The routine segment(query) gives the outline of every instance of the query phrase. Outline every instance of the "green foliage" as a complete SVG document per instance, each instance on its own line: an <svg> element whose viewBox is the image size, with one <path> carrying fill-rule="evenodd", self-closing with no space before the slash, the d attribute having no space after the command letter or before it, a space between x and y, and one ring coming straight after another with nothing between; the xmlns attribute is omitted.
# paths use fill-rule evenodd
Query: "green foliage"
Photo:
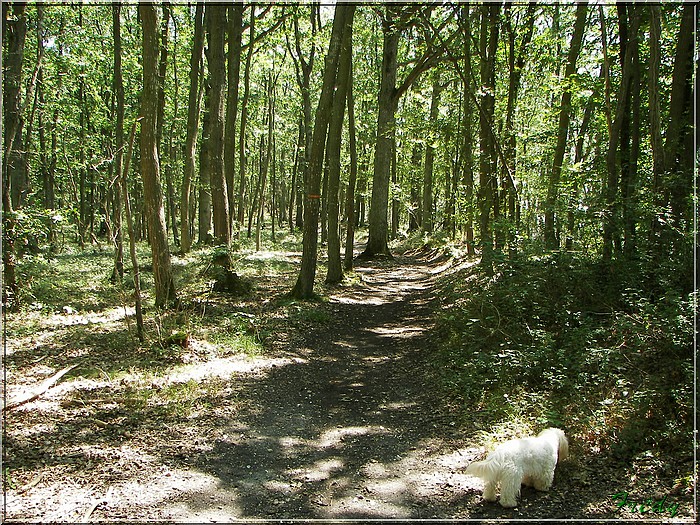
<svg viewBox="0 0 700 525"><path fill-rule="evenodd" d="M573 429L590 447L610 446L615 454L626 457L647 447L685 446L689 443L692 414L692 297L677 295L671 289L663 298L649 299L649 289L632 288L640 274L640 265L619 263L613 273L598 260L578 254L556 253L538 257L520 256L499 266L500 272L491 280L473 270L450 279L452 306L441 315L440 326L445 342L440 364L447 388L465 405L465 417L500 421L526 418L533 426L563 425Z"/></svg>

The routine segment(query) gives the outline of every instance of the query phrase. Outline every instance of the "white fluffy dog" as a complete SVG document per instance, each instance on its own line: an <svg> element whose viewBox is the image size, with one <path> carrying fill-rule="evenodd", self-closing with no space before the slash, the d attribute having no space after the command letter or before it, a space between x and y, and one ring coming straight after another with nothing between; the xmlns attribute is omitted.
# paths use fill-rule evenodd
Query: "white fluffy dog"
<svg viewBox="0 0 700 525"><path fill-rule="evenodd" d="M483 496L486 501L495 501L497 485L501 485L500 503L503 508L516 507L521 485L531 486L540 491L547 491L552 483L557 462L568 457L568 442L563 431L555 428L548 428L535 437L510 440L501 444L484 460L471 463L466 469L466 473L480 478L485 481Z"/></svg>

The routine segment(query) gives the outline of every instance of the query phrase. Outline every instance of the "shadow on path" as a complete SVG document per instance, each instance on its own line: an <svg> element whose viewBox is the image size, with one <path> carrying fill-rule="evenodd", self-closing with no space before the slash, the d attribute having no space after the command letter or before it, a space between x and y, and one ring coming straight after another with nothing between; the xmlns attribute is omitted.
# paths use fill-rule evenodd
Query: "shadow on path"
<svg viewBox="0 0 700 525"><path fill-rule="evenodd" d="M454 472L440 473L445 470L433 453L452 430L448 416L443 414L428 378L424 374L431 315L429 293L434 266L425 261L401 260L357 267L363 285L335 294L328 306L333 321L304 335L303 344L291 350L291 364L274 368L265 377L248 379L241 394L256 401L213 445L211 450L197 458L193 466L220 479L218 494L201 494L203 509L214 504L225 516L229 512L237 517L322 518L421 518L453 516L457 506L465 506L479 495L466 499L464 489L455 486ZM470 458L459 458L465 465Z"/></svg>

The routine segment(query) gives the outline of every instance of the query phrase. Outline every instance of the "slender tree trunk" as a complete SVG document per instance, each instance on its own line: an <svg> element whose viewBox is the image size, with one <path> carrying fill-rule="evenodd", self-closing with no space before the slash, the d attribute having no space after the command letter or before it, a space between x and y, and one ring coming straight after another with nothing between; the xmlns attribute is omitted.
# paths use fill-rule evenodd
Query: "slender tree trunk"
<svg viewBox="0 0 700 525"><path fill-rule="evenodd" d="M115 248L114 269L112 275L113 282L122 279L124 274L122 226L121 218L122 210L120 186L122 179L124 149L124 89L122 76L121 53L121 26L120 22L121 10L121 4L113 4L112 8L114 51L113 80L116 102L116 119L115 140L114 173L116 184L116 191L114 191L114 240Z"/></svg>
<svg viewBox="0 0 700 525"><path fill-rule="evenodd" d="M606 157L607 177L607 182L605 190L606 214L604 218L603 229L603 249L602 256L605 261L611 261L613 254L613 248L618 244L619 234L619 205L618 196L620 183L619 178L618 149L620 145L623 126L626 117L626 113L633 75L632 69L633 57L633 50L626 38L637 38L640 20L640 16L632 16L628 37L621 33L621 49L625 48L616 114L612 124ZM621 23L626 23L626 20L621 19ZM625 8L621 4L618 8Z"/></svg>
<svg viewBox="0 0 700 525"><path fill-rule="evenodd" d="M155 287L155 305L159 308L165 307L177 301L170 259L160 180L160 170L156 140L158 100L157 57L158 43L156 10L152 5L140 4L139 9L142 23L143 89L141 99L141 111L142 121L140 141L141 151L141 167L151 246Z"/></svg>
<svg viewBox="0 0 700 525"><path fill-rule="evenodd" d="M268 124L267 145L260 175L261 180L260 184L259 201L257 212L256 233L256 251L260 251L261 247L261 231L264 219L265 191L266 193L267 176L273 152L274 139L273 141L275 116L275 88L272 71L269 73L267 94L268 98L267 117ZM271 214L271 219L274 226L274 209Z"/></svg>
<svg viewBox="0 0 700 525"><path fill-rule="evenodd" d="M623 255L629 260L635 255L636 249L637 201L638 163L640 151L640 124L641 102L640 98L641 86L639 48L639 36L642 31L638 31L637 37L630 39L629 46L631 46L632 60L632 75L628 108L632 111L627 120L629 127L628 133L630 142L627 163L621 171L622 209L623 230L624 242ZM641 15L638 8L631 6L632 12L631 16L640 17Z"/></svg>
<svg viewBox="0 0 700 525"><path fill-rule="evenodd" d="M237 2L229 6L228 35L228 50L227 57L228 63L227 72L228 76L224 152L224 165L230 215L230 234L233 235L233 223L235 219L235 185L236 127L238 112L239 89L243 24L242 20L244 8L243 4ZM250 6L253 11L254 6Z"/></svg>
<svg viewBox="0 0 700 525"><path fill-rule="evenodd" d="M209 167L210 171L214 236L217 242L221 244L230 245L230 229L228 193L224 168L224 125L225 115L224 111L226 78L225 65L225 35L227 6L213 3L207 6L205 13L205 24L208 30L209 44L207 52L211 90L209 98Z"/></svg>
<svg viewBox="0 0 700 525"><path fill-rule="evenodd" d="M336 4L332 31L328 53L325 60L322 89L316 112L312 145L310 173L305 189L307 198L304 208L304 232L302 258L299 276L290 295L300 299L310 299L313 295L313 287L317 263L318 227L320 204L320 188L328 126L329 114L332 103L334 86L336 79L343 32L348 20L354 16L355 6L351 4Z"/></svg>
<svg viewBox="0 0 700 525"><path fill-rule="evenodd" d="M468 5L460 8L460 19L462 27L464 46L464 75L462 79L462 87L465 94L463 125L464 129L462 145L462 152L460 156L462 160L462 184L464 188L464 214L465 218L464 231L464 239L467 246L467 255L475 255L474 214L474 184L473 131L473 106L472 99L466 95L471 90L472 74L471 62L472 58L471 36L471 22L470 9Z"/></svg>
<svg viewBox="0 0 700 525"><path fill-rule="evenodd" d="M248 52L246 59L246 67L244 75L244 91L241 103L241 120L239 136L239 176L238 199L237 221L240 228L244 220L244 202L246 183L246 131L248 115L248 102L250 91L250 87L251 65L254 48L255 24L255 4L250 6L251 14L250 19Z"/></svg>
<svg viewBox="0 0 700 525"><path fill-rule="evenodd" d="M138 122L142 118L138 118L133 124L129 140L129 146L128 151L119 183L122 189L125 215L127 220L127 231L129 238L130 250L130 254L132 265L134 289L135 307L135 312L137 324L137 337L142 343L144 339L144 329L140 283L140 278L138 260L136 250L136 242L134 226L129 199L128 182L128 174L130 162L133 154L133 147L135 139L136 129Z"/></svg>
<svg viewBox="0 0 700 525"><path fill-rule="evenodd" d="M355 207L354 203L355 199L358 163L357 155L356 131L354 102L354 98L352 52L350 58L347 98L349 147L350 155L350 170L348 182L348 188L346 196L346 212L347 226L345 250L344 263L344 270L349 271L353 268L354 248L355 218Z"/></svg>
<svg viewBox="0 0 700 525"><path fill-rule="evenodd" d="M667 132L664 147L665 153L666 171L663 182L664 192L668 194L672 217L669 225L681 231L693 231L693 207L688 205L690 198L689 188L693 186L695 151L693 128L693 65L694 5L684 3L681 15L681 23L676 41L677 45L674 60ZM677 244L683 238L676 236L673 244Z"/></svg>
<svg viewBox="0 0 700 525"><path fill-rule="evenodd" d="M211 243L212 239L211 230L212 217L210 183L209 137L210 133L210 122L209 105L210 88L208 83L204 81L204 112L202 120L202 135L199 159L199 186L198 191L199 195L198 224L198 239L200 243L205 244Z"/></svg>
<svg viewBox="0 0 700 525"><path fill-rule="evenodd" d="M545 220L544 239L547 249L557 249L558 243L555 232L555 210L557 202L562 168L567 141L571 107L571 91L567 84L562 94L560 106L557 139L548 185L547 196L545 206ZM568 84L568 80L576 71L576 64L584 34L588 5L583 3L577 6L574 29L568 56L564 83Z"/></svg>
<svg viewBox="0 0 700 525"><path fill-rule="evenodd" d="M328 269L325 283L332 284L341 282L343 278L343 270L341 258L341 244L339 226L339 217L340 213L339 204L340 179L341 165L341 140L350 76L352 48L353 17L349 16L344 29L335 85L336 89L332 103L328 135L328 215Z"/></svg>
<svg viewBox="0 0 700 525"><path fill-rule="evenodd" d="M440 85L440 79L438 73L433 80L432 93L429 114L429 132L426 147L423 175L423 213L422 228L425 233L432 233L434 229L433 216L433 177L435 150L434 142L437 124L437 119L439 108L440 95L443 88Z"/></svg>
<svg viewBox="0 0 700 525"><path fill-rule="evenodd" d="M180 208L181 218L181 250L184 255L190 250L192 241L191 237L190 202L190 197L192 189L192 181L195 173L196 159L196 148L198 129L201 97L199 88L200 64L202 60L203 44L203 15L204 5L200 1L196 7L194 37L189 74L190 82L188 98L188 107L185 152L185 162L181 195L181 204Z"/></svg>

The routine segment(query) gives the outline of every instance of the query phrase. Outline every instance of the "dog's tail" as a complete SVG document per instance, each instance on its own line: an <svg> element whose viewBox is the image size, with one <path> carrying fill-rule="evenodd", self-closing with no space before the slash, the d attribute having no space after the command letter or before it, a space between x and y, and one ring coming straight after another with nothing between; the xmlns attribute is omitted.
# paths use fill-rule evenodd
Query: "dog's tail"
<svg viewBox="0 0 700 525"><path fill-rule="evenodd" d="M465 472L468 474L478 477L482 479L495 481L498 477L500 469L498 462L494 460L493 456L489 456L485 460L472 462L467 468Z"/></svg>

